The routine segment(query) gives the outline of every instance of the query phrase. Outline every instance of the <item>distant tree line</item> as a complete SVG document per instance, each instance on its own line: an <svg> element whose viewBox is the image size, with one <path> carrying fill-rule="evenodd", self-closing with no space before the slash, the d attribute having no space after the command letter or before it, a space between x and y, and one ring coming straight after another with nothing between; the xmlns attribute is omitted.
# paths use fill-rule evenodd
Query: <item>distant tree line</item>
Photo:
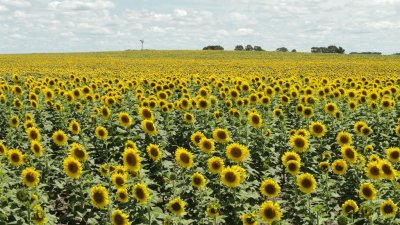
<svg viewBox="0 0 400 225"><path fill-rule="evenodd" d="M395 55L400 55L400 53L394 53L396 54L392 54Z"/></svg>
<svg viewBox="0 0 400 225"><path fill-rule="evenodd" d="M203 50L224 50L224 48L222 46L218 45L210 45L205 47L204 46Z"/></svg>
<svg viewBox="0 0 400 225"><path fill-rule="evenodd" d="M334 53L343 54L345 53L345 49L343 49L343 48L339 46L339 47L332 45L331 45L327 47L312 47L311 49L311 53Z"/></svg>
<svg viewBox="0 0 400 225"><path fill-rule="evenodd" d="M289 50L285 47L279 47L281 48L277 48L276 51L279 52L289 52ZM297 50L296 49L292 49L291 52L297 52Z"/></svg>
<svg viewBox="0 0 400 225"><path fill-rule="evenodd" d="M367 54L378 55L382 55L382 53L380 52L351 52L348 54Z"/></svg>
<svg viewBox="0 0 400 225"><path fill-rule="evenodd" d="M234 49L236 51L265 51L265 50L261 48L263 47L258 46L254 46L254 47L251 45L249 44L244 47L243 45L236 45Z"/></svg>

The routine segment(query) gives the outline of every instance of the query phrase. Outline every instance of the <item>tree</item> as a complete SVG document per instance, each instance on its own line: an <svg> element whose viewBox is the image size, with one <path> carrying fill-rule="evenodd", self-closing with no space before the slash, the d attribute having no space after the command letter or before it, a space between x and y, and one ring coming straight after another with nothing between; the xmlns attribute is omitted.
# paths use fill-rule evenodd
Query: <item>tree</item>
<svg viewBox="0 0 400 225"><path fill-rule="evenodd" d="M312 53L333 53L344 54L345 50L344 48L343 50L343 48L339 46L339 47L332 45L331 45L327 47L312 47L311 50Z"/></svg>
<svg viewBox="0 0 400 225"><path fill-rule="evenodd" d="M243 45L236 45L235 49L233 50L238 51L243 51L244 49Z"/></svg>
<svg viewBox="0 0 400 225"><path fill-rule="evenodd" d="M285 47L281 47L275 50L278 52L288 52L288 49Z"/></svg>
<svg viewBox="0 0 400 225"><path fill-rule="evenodd" d="M250 45L248 44L245 49L247 51L253 51L253 49L252 45Z"/></svg>
<svg viewBox="0 0 400 225"><path fill-rule="evenodd" d="M209 45L211 46L207 46L202 49L204 50L224 50L224 48L222 46L218 45Z"/></svg>
<svg viewBox="0 0 400 225"><path fill-rule="evenodd" d="M291 53L292 52L297 52L297 50L296 49L292 49Z"/></svg>
<svg viewBox="0 0 400 225"><path fill-rule="evenodd" d="M261 46L254 46L254 51L264 51Z"/></svg>

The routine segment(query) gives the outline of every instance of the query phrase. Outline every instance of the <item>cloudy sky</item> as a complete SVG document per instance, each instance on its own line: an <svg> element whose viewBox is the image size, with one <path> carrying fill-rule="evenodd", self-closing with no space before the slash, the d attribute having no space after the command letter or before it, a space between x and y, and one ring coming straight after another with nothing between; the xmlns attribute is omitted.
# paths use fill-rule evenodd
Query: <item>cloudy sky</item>
<svg viewBox="0 0 400 225"><path fill-rule="evenodd" d="M113 50L140 49L140 39L145 39L145 49L200 49L206 45L219 44L228 49L233 49L236 44L246 44L259 45L268 50L274 50L279 47L284 46L302 51L310 51L311 46L326 46L330 44L339 45L345 48L347 52L354 51L380 51L386 53L400 52L400 0L200 0L59 0L55 1L43 0L0 0L0 53L50 52L94 51Z"/></svg>

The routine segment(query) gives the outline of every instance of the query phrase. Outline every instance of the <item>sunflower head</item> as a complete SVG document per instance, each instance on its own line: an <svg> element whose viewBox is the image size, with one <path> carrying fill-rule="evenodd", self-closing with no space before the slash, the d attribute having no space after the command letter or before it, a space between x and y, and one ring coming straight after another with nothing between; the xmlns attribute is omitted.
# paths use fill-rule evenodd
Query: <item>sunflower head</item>
<svg viewBox="0 0 400 225"><path fill-rule="evenodd" d="M218 203L212 203L208 205L207 209L207 213L208 217L213 218L217 217L219 215L220 207Z"/></svg>
<svg viewBox="0 0 400 225"><path fill-rule="evenodd" d="M236 143L231 143L233 144L229 144L226 148L226 154L227 158L237 163L242 162L250 156L249 151L247 147L243 145Z"/></svg>
<svg viewBox="0 0 400 225"><path fill-rule="evenodd" d="M129 201L129 196L128 192L126 188L118 188L116 194L116 198L118 202L125 203Z"/></svg>
<svg viewBox="0 0 400 225"><path fill-rule="evenodd" d="M302 174L297 177L297 184L301 192L306 193L306 194L314 192L317 184L315 179L314 176L308 173L303 173L305 174Z"/></svg>
<svg viewBox="0 0 400 225"><path fill-rule="evenodd" d="M180 147L176 150L175 155L175 159L179 166L184 167L182 168L190 169L193 165L193 157L192 153L185 149L185 148Z"/></svg>
<svg viewBox="0 0 400 225"><path fill-rule="evenodd" d="M38 171L37 171L33 168L30 167L25 169L22 172L21 179L23 183L24 184L29 187L35 187L39 184L40 180L40 175Z"/></svg>
<svg viewBox="0 0 400 225"><path fill-rule="evenodd" d="M243 225L257 225L257 216L255 212L251 212L251 213L242 214L241 218Z"/></svg>
<svg viewBox="0 0 400 225"><path fill-rule="evenodd" d="M383 217L387 218L391 218L395 217L398 210L398 206L390 199L383 201L380 206L380 212Z"/></svg>
<svg viewBox="0 0 400 225"><path fill-rule="evenodd" d="M136 200L141 203L146 203L148 200L150 196L150 191L145 183L141 182L143 183L138 183L134 185L132 189L133 195Z"/></svg>
<svg viewBox="0 0 400 225"><path fill-rule="evenodd" d="M158 145L154 144L149 144L146 148L148 155L152 160L157 161L161 159L162 155L162 153Z"/></svg>
<svg viewBox="0 0 400 225"><path fill-rule="evenodd" d="M356 202L352 200L348 200L343 203L341 209L342 207L342 211L343 215L348 216L346 215L352 214L356 214L359 210L359 208Z"/></svg>
<svg viewBox="0 0 400 225"><path fill-rule="evenodd" d="M295 134L296 135L291 136L290 140L290 144L295 151L301 153L306 151L309 147L309 142L307 138L303 136Z"/></svg>
<svg viewBox="0 0 400 225"><path fill-rule="evenodd" d="M373 184L369 183L362 183L360 187L359 193L361 197L367 200L374 200L376 197L377 192Z"/></svg>
<svg viewBox="0 0 400 225"><path fill-rule="evenodd" d="M214 140L216 140L218 143L225 144L229 142L230 142L230 138L229 131L226 129L221 128L217 128L213 131L212 135Z"/></svg>
<svg viewBox="0 0 400 225"><path fill-rule="evenodd" d="M260 190L261 194L268 197L273 198L277 197L280 194L281 190L281 189L278 183L272 179L266 179L261 183Z"/></svg>
<svg viewBox="0 0 400 225"><path fill-rule="evenodd" d="M157 129L153 121L152 120L148 120L146 119L141 122L142 130L143 128L144 132L151 136L155 136L157 133Z"/></svg>
<svg viewBox="0 0 400 225"><path fill-rule="evenodd" d="M200 189L206 185L206 180L202 174L198 172L195 172L191 177L191 185L197 189Z"/></svg>
<svg viewBox="0 0 400 225"><path fill-rule="evenodd" d="M262 126L262 121L263 123L261 116L258 112L250 112L248 115L248 122L252 127L257 128L258 128Z"/></svg>
<svg viewBox="0 0 400 225"><path fill-rule="evenodd" d="M69 129L72 134L77 135L80 133L80 129L81 131L80 125L76 120L72 120L69 125Z"/></svg>
<svg viewBox="0 0 400 225"><path fill-rule="evenodd" d="M107 205L108 207L109 202L109 198L107 189L104 187L100 185L96 185L91 188L90 193L91 203L95 208L102 209L106 208Z"/></svg>
<svg viewBox="0 0 400 225"><path fill-rule="evenodd" d="M266 202L262 203L259 209L259 213L262 220L270 224L275 221L277 221L281 218L282 214L282 213L278 204L271 201L264 201Z"/></svg>
<svg viewBox="0 0 400 225"><path fill-rule="evenodd" d="M64 161L64 171L67 175L68 177L76 179L80 177L82 172L82 166L80 162L75 158L71 156L68 156Z"/></svg>
<svg viewBox="0 0 400 225"><path fill-rule="evenodd" d="M25 163L24 157L25 159L25 157L21 151L22 150L16 149L11 149L6 153L8 153L8 157L9 163L13 166L18 167Z"/></svg>
<svg viewBox="0 0 400 225"><path fill-rule="evenodd" d="M314 122L310 124L309 129L310 133L314 136L319 138L324 136L325 135L327 130L326 131L326 126L320 122Z"/></svg>
<svg viewBox="0 0 400 225"><path fill-rule="evenodd" d="M68 136L63 132L65 131L59 130L55 132L54 132L52 136L53 141L56 145L61 146L62 146L66 145L68 140Z"/></svg>
<svg viewBox="0 0 400 225"><path fill-rule="evenodd" d="M121 211L122 210L117 209L116 211L115 209L111 216L111 219L112 225L129 225L130 223L128 218L129 216Z"/></svg>
<svg viewBox="0 0 400 225"><path fill-rule="evenodd" d="M350 145L352 142L352 136L347 132L343 131L339 133L336 138L337 143L341 146L348 145Z"/></svg>
<svg viewBox="0 0 400 225"><path fill-rule="evenodd" d="M122 155L125 168L127 168L128 171L134 171L136 172L140 170L141 166L141 158L138 151L132 148L125 148L125 149Z"/></svg>
<svg viewBox="0 0 400 225"><path fill-rule="evenodd" d="M208 160L208 164L207 162L208 169L211 173L216 174L220 173L224 168L224 162L222 158L214 156L209 159Z"/></svg>
<svg viewBox="0 0 400 225"><path fill-rule="evenodd" d="M132 120L131 116L127 113L126 112L122 112L118 114L118 119L120 126L127 127L131 126L132 124Z"/></svg>
<svg viewBox="0 0 400 225"><path fill-rule="evenodd" d="M185 210L185 203L182 199L178 198L176 198L169 201L167 207L170 212L178 216L182 216L184 214Z"/></svg>
<svg viewBox="0 0 400 225"><path fill-rule="evenodd" d="M223 169L220 174L222 183L226 186L230 188L235 188L239 186L241 182L241 175L239 171L234 169L230 167L227 167Z"/></svg>
<svg viewBox="0 0 400 225"><path fill-rule="evenodd" d="M286 167L286 171L292 175L292 176L296 176L299 172L300 171L301 163L299 161L295 160L291 160L287 162Z"/></svg>

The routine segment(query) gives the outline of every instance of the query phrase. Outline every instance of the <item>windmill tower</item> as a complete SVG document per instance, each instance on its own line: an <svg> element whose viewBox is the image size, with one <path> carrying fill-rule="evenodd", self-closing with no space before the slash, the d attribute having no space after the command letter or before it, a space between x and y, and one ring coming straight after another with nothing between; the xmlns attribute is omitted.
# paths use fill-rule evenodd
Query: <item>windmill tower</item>
<svg viewBox="0 0 400 225"><path fill-rule="evenodd" d="M143 50L143 48L144 40L142 40L144 39L140 40L141 44L141 50Z"/></svg>

